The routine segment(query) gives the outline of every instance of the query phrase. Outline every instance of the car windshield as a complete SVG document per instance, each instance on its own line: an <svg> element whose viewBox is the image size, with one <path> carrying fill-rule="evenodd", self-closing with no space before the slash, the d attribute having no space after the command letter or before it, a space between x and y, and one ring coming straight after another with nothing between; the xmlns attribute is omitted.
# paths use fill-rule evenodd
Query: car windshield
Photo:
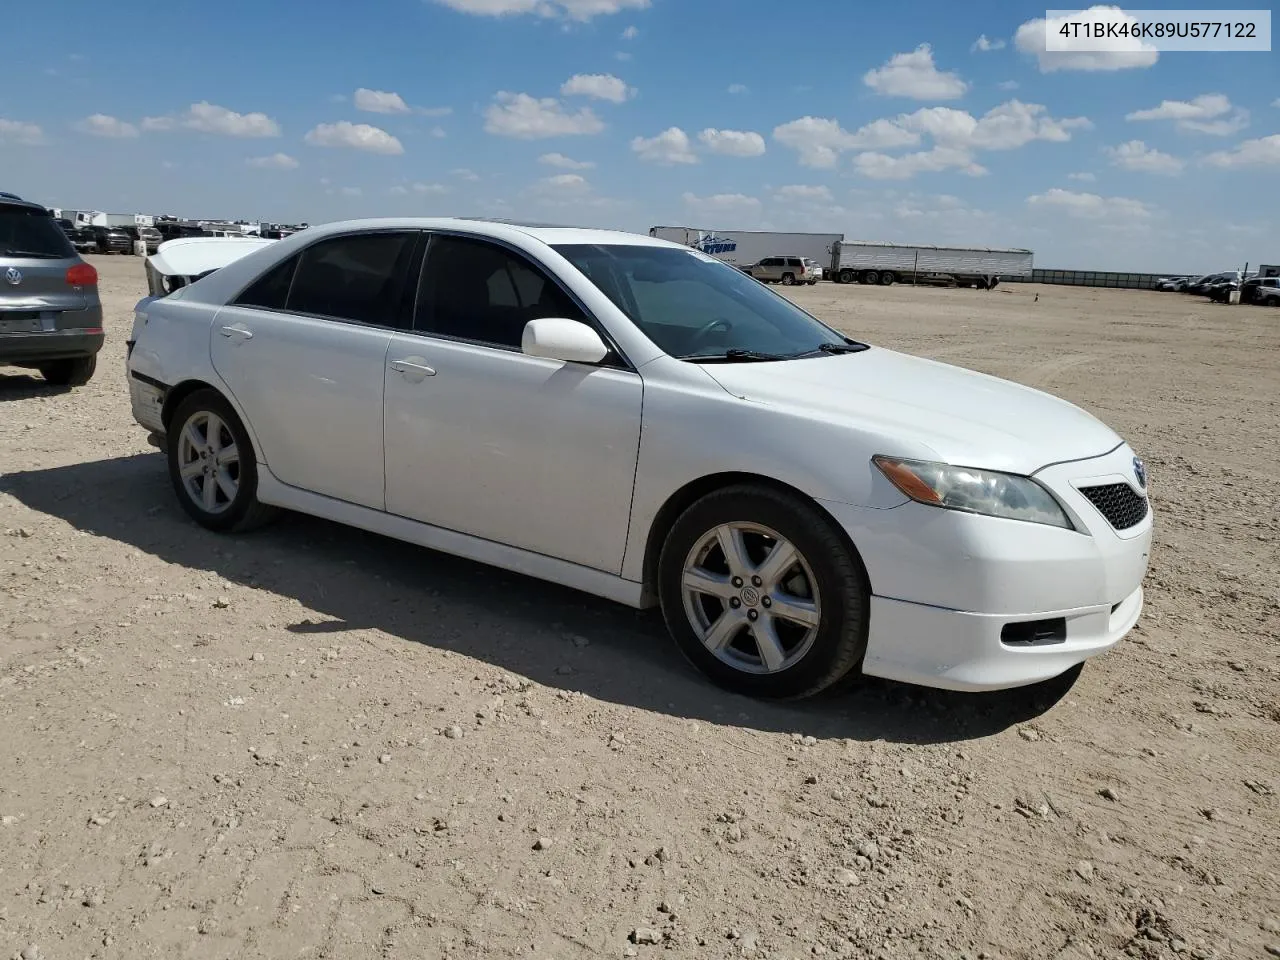
<svg viewBox="0 0 1280 960"><path fill-rule="evenodd" d="M772 360L861 350L866 347L845 337L737 269L696 250L640 245L580 245L557 245L553 248L586 276L662 350L675 358L702 361L729 360Z"/></svg>
<svg viewBox="0 0 1280 960"><path fill-rule="evenodd" d="M0 206L0 256L58 259L73 257L75 253L63 231L55 220L46 213L32 208Z"/></svg>

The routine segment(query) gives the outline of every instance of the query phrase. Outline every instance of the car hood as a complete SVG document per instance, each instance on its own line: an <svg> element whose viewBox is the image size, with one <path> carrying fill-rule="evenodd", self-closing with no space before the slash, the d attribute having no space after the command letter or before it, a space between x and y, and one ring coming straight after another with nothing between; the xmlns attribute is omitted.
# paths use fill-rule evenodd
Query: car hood
<svg viewBox="0 0 1280 960"><path fill-rule="evenodd" d="M703 369L730 393L747 401L783 408L792 413L845 421L886 454L934 459L959 465L1029 474L1049 464L1103 455L1122 443L1121 438L1099 420L1072 404L1038 390L973 371L888 350L872 348L863 352L785 361L703 365Z"/></svg>

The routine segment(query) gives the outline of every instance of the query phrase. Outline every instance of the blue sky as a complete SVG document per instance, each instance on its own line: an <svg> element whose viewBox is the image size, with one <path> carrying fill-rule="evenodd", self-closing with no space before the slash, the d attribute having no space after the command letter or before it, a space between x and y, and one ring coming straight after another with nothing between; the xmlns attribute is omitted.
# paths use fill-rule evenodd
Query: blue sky
<svg viewBox="0 0 1280 960"><path fill-rule="evenodd" d="M795 8L768 0L370 0L171 2L163 4L63 2L27 5L10 29L0 103L0 187L61 207L313 222L374 215L494 215L645 230L652 225L842 231L851 238L1031 247L1042 267L1204 272L1280 258L1280 72L1275 53L1037 53L1043 6L1004 2L853 4L845 0L812 0Z"/></svg>

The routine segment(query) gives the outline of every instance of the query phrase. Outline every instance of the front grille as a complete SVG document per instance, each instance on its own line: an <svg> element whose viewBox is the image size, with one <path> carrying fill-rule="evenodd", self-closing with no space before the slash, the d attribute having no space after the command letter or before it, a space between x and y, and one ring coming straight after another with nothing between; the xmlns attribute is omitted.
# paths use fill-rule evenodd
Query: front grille
<svg viewBox="0 0 1280 960"><path fill-rule="evenodd" d="M1120 530L1128 529L1138 524L1146 517L1148 510L1148 503L1146 498L1135 491L1128 483L1120 483L1080 488L1080 492L1091 502L1115 529Z"/></svg>

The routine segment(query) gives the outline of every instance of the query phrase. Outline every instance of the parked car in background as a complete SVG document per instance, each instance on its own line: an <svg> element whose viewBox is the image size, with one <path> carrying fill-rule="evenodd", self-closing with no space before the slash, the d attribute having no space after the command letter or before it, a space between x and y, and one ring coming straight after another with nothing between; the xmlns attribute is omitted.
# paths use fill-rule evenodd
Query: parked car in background
<svg viewBox="0 0 1280 960"><path fill-rule="evenodd" d="M124 229L116 227L93 226L89 228L94 236L96 247L96 252L103 254L117 253L122 254L132 254L133 237Z"/></svg>
<svg viewBox="0 0 1280 960"><path fill-rule="evenodd" d="M1241 302L1254 303L1267 306L1280 306L1280 278L1274 277L1256 277L1243 284Z"/></svg>
<svg viewBox="0 0 1280 960"><path fill-rule="evenodd" d="M638 607L658 605L681 652L716 683L746 695L789 699L815 694L855 672L950 689L992 690L1048 680L1113 647L1139 619L1152 530L1145 465L1123 439L1084 410L1032 388L854 341L719 259L672 242L617 232L450 218L332 222L265 246L164 297L137 304L125 360L133 415L165 453L174 495L195 523L226 533L265 523L274 508L293 509L551 581ZM197 274L212 258L181 268Z"/></svg>
<svg viewBox="0 0 1280 960"><path fill-rule="evenodd" d="M1171 278L1161 278L1156 281L1155 289L1162 291L1180 291L1186 288L1191 279L1187 277L1173 277Z"/></svg>
<svg viewBox="0 0 1280 960"><path fill-rule="evenodd" d="M1212 287L1216 285L1233 281L1238 282L1241 278L1239 271L1225 271L1200 277L1189 283L1186 287L1184 292L1199 295L1207 295Z"/></svg>
<svg viewBox="0 0 1280 960"><path fill-rule="evenodd" d="M797 256L770 256L750 265L744 271L756 279L766 283L781 283L785 285L791 285L803 283L815 284L821 275L819 271L816 275L806 264L805 259Z"/></svg>
<svg viewBox="0 0 1280 960"><path fill-rule="evenodd" d="M146 252L148 255L156 253L160 244L164 242L164 239L160 232L154 227L143 226L138 228L138 239L146 244Z"/></svg>
<svg viewBox="0 0 1280 960"><path fill-rule="evenodd" d="M82 385L92 377L104 338L96 269L80 258L62 226L41 206L7 194L0 196L0 364L38 369L49 382L59 385Z"/></svg>
<svg viewBox="0 0 1280 960"><path fill-rule="evenodd" d="M824 278L824 268L819 262L810 258L802 258L805 265L807 282L811 284L815 283Z"/></svg>

